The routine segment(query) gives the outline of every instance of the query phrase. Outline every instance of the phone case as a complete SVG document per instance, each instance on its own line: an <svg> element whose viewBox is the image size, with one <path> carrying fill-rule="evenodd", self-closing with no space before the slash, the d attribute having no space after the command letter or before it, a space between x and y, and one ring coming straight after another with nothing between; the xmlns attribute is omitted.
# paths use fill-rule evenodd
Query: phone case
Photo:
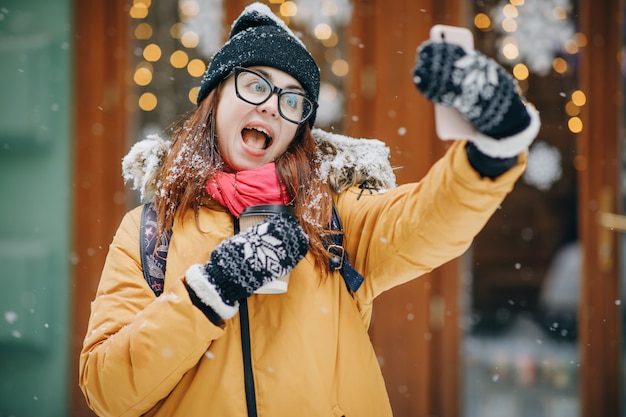
<svg viewBox="0 0 626 417"><path fill-rule="evenodd" d="M435 124L437 136L441 139L448 140L466 139L475 135L476 131L469 121L463 117L461 113L451 107L435 104ZM443 41L447 43L456 44L462 46L466 49L470 50L474 48L474 44L472 32L466 28L444 25L434 25L430 31L430 39Z"/></svg>

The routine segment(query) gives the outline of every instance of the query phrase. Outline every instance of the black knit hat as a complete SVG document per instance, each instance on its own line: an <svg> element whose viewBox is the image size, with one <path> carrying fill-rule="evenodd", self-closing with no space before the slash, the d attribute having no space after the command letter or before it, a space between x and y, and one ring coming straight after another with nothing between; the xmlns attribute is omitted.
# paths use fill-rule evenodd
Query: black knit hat
<svg viewBox="0 0 626 417"><path fill-rule="evenodd" d="M292 76L301 84L309 98L317 103L320 89L320 74L318 66L305 46L283 22L266 5L259 3L253 3L245 8L241 15L233 23L228 41L214 55L203 78L198 95L197 104L199 105L208 95L225 77L229 75L234 67L268 66L282 71ZM315 112L309 120L309 124L313 127Z"/></svg>

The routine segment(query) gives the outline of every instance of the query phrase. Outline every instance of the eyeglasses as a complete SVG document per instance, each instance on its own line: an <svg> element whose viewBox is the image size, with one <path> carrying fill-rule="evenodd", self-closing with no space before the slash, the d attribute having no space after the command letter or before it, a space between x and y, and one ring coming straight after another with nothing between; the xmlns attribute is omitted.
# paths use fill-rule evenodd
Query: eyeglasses
<svg viewBox="0 0 626 417"><path fill-rule="evenodd" d="M278 110L281 117L290 122L297 124L303 124L312 114L318 105L304 94L296 91L285 90L276 86L268 80L261 74L249 69L241 67L235 67L233 70L235 81L235 88L237 97L250 104L259 105L267 101L275 92L278 96Z"/></svg>

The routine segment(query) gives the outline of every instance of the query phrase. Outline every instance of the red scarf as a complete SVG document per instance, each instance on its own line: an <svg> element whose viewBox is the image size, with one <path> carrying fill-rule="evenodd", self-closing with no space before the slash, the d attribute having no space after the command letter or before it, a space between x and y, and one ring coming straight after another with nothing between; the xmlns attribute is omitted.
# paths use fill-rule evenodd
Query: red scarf
<svg viewBox="0 0 626 417"><path fill-rule="evenodd" d="M276 171L275 163L272 162L253 170L241 171L234 173L230 173L219 171L208 180L205 189L209 195L218 202L229 209L234 216L239 217L240 213L247 207L262 204L289 204L288 193L286 187L278 177Z"/></svg>

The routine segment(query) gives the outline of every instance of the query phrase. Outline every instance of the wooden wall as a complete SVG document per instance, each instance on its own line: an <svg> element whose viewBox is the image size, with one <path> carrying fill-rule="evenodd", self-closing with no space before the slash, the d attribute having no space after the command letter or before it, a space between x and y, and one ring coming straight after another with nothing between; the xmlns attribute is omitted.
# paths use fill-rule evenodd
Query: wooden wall
<svg viewBox="0 0 626 417"><path fill-rule="evenodd" d="M121 178L121 159L127 150L127 121L125 103L130 69L128 65L128 13L129 3L125 0L96 0L87 2L75 1L74 42L75 53L74 118L74 183L73 278L74 282L73 305L74 316L71 361L72 366L71 375L76 378L72 384L72 416L94 416L88 408L78 386L78 359L90 312L90 304L94 297L109 244L126 209L126 193Z"/></svg>

